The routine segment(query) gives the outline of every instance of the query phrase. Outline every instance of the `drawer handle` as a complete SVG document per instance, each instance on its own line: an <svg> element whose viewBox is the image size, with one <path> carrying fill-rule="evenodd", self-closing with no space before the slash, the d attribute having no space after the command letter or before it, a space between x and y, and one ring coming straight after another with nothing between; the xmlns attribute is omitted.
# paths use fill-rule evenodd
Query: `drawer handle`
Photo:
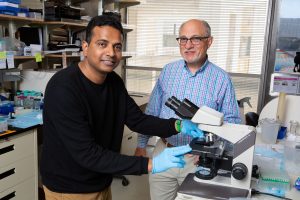
<svg viewBox="0 0 300 200"><path fill-rule="evenodd" d="M11 169L7 171L0 174L0 180L5 178L15 173L15 168Z"/></svg>
<svg viewBox="0 0 300 200"><path fill-rule="evenodd" d="M131 136L127 138L129 139L127 140L130 140L134 137Z"/></svg>
<svg viewBox="0 0 300 200"><path fill-rule="evenodd" d="M11 199L16 196L15 194L16 192L15 191L1 198L0 200L7 200Z"/></svg>
<svg viewBox="0 0 300 200"><path fill-rule="evenodd" d="M0 155L1 155L14 150L14 145L11 145L0 149Z"/></svg>

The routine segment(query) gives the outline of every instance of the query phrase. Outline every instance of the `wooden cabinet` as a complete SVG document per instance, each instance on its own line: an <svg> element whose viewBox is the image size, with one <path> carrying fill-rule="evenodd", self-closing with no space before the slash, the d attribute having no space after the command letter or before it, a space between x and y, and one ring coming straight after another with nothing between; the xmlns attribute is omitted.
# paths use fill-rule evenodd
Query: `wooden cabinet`
<svg viewBox="0 0 300 200"><path fill-rule="evenodd" d="M23 133L5 138L0 139L0 199L31 200L38 200L38 173L37 150L37 133L36 129L32 129Z"/></svg>

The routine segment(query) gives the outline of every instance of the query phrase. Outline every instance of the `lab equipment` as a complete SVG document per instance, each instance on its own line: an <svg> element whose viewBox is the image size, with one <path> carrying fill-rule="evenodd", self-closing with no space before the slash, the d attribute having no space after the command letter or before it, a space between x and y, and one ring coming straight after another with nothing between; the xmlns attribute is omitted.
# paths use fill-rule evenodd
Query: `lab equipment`
<svg viewBox="0 0 300 200"><path fill-rule="evenodd" d="M290 134L297 135L297 129L299 125L299 122L295 120L291 120L290 123Z"/></svg>
<svg viewBox="0 0 300 200"><path fill-rule="evenodd" d="M264 118L266 119L262 119L259 121L259 125L261 128L261 137L264 142L268 144L275 144L277 139L279 128L280 130L280 124L277 120L268 118Z"/></svg>
<svg viewBox="0 0 300 200"><path fill-rule="evenodd" d="M172 101L174 106L168 106L179 116L184 119L191 119L192 122L197 123L199 127L204 133L204 138L194 138L190 144L192 150L191 154L199 155L199 170L194 174L189 174L179 188L178 196L197 196L206 199L228 199L231 197L248 197L250 188L254 147L256 134L253 127L245 125L223 123L223 114L205 106L199 108L187 99L185 99L181 102L175 97L170 97L166 103L167 107Z"/></svg>
<svg viewBox="0 0 300 200"><path fill-rule="evenodd" d="M16 96L15 97L15 106L18 107L23 107L27 109L34 109L38 110L41 109L43 100L43 96L41 92L25 90L21 92L17 92Z"/></svg>
<svg viewBox="0 0 300 200"><path fill-rule="evenodd" d="M16 114L15 119L9 119L8 122L9 125L19 128L28 128L36 125L43 124L42 113L41 111L37 111L36 110L22 114L17 115Z"/></svg>
<svg viewBox="0 0 300 200"><path fill-rule="evenodd" d="M288 134L290 131L290 121L300 119L300 112L297 112L299 109L300 96L292 95L287 95L286 98L286 102L287 102L285 107L284 120L280 122L282 126L288 127ZM265 105L261 112L259 116L259 120L266 118L276 118L276 111L278 103L278 98L275 98ZM298 133L300 133L300 126L297 126L296 131Z"/></svg>
<svg viewBox="0 0 300 200"><path fill-rule="evenodd" d="M299 86L300 84L300 73L288 73L280 72L282 73L276 72L271 75L270 91L270 95L273 96L278 96L278 93L283 93L292 95L299 94L300 94Z"/></svg>
<svg viewBox="0 0 300 200"><path fill-rule="evenodd" d="M278 132L277 140L278 139L284 139L286 137L287 127L281 126Z"/></svg>
<svg viewBox="0 0 300 200"><path fill-rule="evenodd" d="M0 114L4 115L8 115L13 112L14 112L14 107L13 103L12 103L9 101L4 101L0 103Z"/></svg>
<svg viewBox="0 0 300 200"><path fill-rule="evenodd" d="M259 180L259 184L258 182L257 188L260 192L264 192L284 197L286 192L290 190L290 179L288 175L285 171L271 170L261 170Z"/></svg>
<svg viewBox="0 0 300 200"><path fill-rule="evenodd" d="M7 119L2 117L0 119L0 133L4 132L8 130L8 126Z"/></svg>
<svg viewBox="0 0 300 200"><path fill-rule="evenodd" d="M300 141L285 141L284 148L285 166L287 171L290 173L300 174L300 167L299 169L300 163Z"/></svg>
<svg viewBox="0 0 300 200"><path fill-rule="evenodd" d="M284 115L286 103L285 104L286 100L286 93L282 92L280 92L279 95L278 103L277 107L276 120L280 122L284 120Z"/></svg>
<svg viewBox="0 0 300 200"><path fill-rule="evenodd" d="M33 109L38 110L42 109L41 108L41 99L39 98L34 98L33 105Z"/></svg>
<svg viewBox="0 0 300 200"><path fill-rule="evenodd" d="M207 124L219 126L223 123L224 114L210 108L206 106L203 106L200 108L191 102L187 99L184 99L182 102L175 97L173 96L166 101L165 105L167 106L174 111L177 115L183 119L193 119L193 122L197 123L197 121L201 121L202 124Z"/></svg>
<svg viewBox="0 0 300 200"><path fill-rule="evenodd" d="M237 100L239 108L240 114L240 115L242 122L240 123L245 124L246 124L246 120L244 112L244 104L247 103L250 108L252 108L252 104L251 106L250 101L251 97L244 97L244 98Z"/></svg>
<svg viewBox="0 0 300 200"><path fill-rule="evenodd" d="M295 182L295 188L298 190L300 190L300 178L299 176Z"/></svg>

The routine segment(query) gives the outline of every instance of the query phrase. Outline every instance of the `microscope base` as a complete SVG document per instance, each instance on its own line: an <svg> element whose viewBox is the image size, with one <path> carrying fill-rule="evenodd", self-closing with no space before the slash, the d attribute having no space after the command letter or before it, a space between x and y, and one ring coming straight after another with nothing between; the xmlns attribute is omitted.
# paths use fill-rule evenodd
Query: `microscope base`
<svg viewBox="0 0 300 200"><path fill-rule="evenodd" d="M235 197L248 197L249 193L249 190L230 187L228 186L223 186L205 183L197 182L194 179L194 174L190 173L185 179L184 181L179 188L177 195L178 195L176 199L181 200L187 199L191 200L212 199L227 199Z"/></svg>

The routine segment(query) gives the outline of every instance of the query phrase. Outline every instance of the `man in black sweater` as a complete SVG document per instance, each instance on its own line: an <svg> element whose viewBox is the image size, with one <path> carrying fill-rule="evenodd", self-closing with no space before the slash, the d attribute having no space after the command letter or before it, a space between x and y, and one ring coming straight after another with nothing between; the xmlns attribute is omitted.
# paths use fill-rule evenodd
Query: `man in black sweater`
<svg viewBox="0 0 300 200"><path fill-rule="evenodd" d="M168 137L181 132L199 138L203 133L198 129L197 125L187 120L180 121L175 119L162 119L144 114L129 95L121 78L113 71L118 65L122 57L122 50L123 28L119 21L111 16L104 15L95 17L90 21L86 29L86 40L82 44L84 60L58 72L51 79L46 87L43 117L44 122L43 129L44 137L41 164L41 175L47 200L61 199L84 200L111 200L110 186L113 175L141 175L149 172L156 173L161 172L173 167L184 167L183 155L191 150L190 146L185 146L167 149L158 156L151 159L143 157L121 155L120 150L124 126L127 125L132 131L163 137Z"/></svg>

